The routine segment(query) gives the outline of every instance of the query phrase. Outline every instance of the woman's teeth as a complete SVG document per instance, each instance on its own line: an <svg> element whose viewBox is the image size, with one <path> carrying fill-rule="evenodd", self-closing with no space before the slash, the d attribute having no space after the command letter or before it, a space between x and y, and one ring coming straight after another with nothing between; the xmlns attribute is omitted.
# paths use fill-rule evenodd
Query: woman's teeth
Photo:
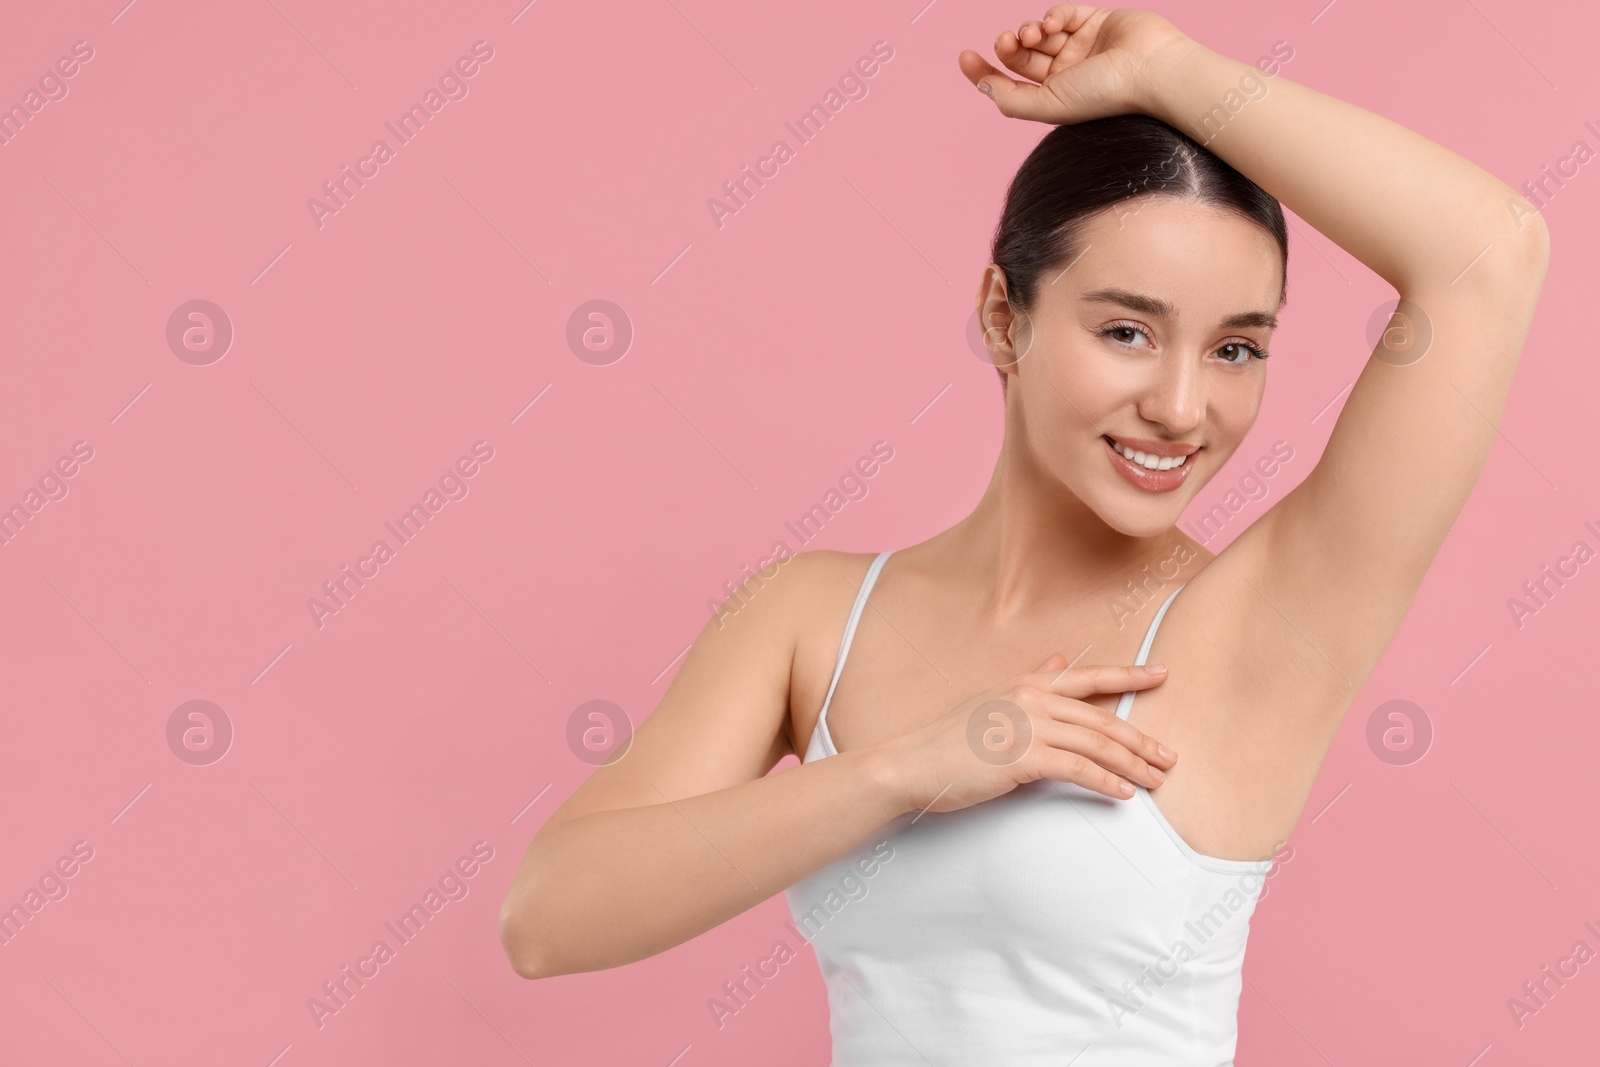
<svg viewBox="0 0 1600 1067"><path fill-rule="evenodd" d="M1167 457L1159 457L1127 448L1112 439L1112 446L1116 452L1135 463L1151 470L1169 470L1183 465L1189 456Z"/></svg>

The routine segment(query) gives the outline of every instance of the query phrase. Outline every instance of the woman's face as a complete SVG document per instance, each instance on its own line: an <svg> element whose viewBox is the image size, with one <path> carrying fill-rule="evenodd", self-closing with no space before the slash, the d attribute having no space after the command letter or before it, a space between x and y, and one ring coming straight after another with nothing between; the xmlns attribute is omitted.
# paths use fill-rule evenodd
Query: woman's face
<svg viewBox="0 0 1600 1067"><path fill-rule="evenodd" d="M1097 513L1111 527L1130 536L1153 536L1174 525L1198 491L1233 454L1257 416L1266 380L1266 364L1253 350L1267 351L1282 291L1280 248L1262 227L1232 212L1169 196L1150 196L1117 204L1084 222L1078 259L1042 275L1032 313L1014 312L1005 300L997 268L987 272L979 304L984 326L1007 325L986 335L1000 343L993 356L1007 374L1007 423L1008 447L1024 447L1029 467L1055 480Z"/></svg>

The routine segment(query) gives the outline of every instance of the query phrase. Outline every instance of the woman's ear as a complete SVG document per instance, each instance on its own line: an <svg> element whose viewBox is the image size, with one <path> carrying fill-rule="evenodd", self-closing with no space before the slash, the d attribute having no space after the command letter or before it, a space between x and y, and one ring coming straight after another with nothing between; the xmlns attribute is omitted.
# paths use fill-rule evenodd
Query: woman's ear
<svg viewBox="0 0 1600 1067"><path fill-rule="evenodd" d="M985 269L977 298L977 308L984 346L992 363L1005 375L1015 373L1015 366L1021 357L1017 347L1017 317L1008 296L1005 276L1001 268L991 262Z"/></svg>

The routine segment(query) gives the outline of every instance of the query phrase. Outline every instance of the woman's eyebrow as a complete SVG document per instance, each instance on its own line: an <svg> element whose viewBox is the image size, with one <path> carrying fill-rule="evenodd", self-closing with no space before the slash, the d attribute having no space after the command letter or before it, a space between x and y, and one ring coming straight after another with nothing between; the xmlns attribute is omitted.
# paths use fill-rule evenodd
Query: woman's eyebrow
<svg viewBox="0 0 1600 1067"><path fill-rule="evenodd" d="M1278 322L1274 314L1267 312L1256 311L1239 313L1225 317L1219 325L1223 328L1237 328L1260 327L1268 329L1276 329Z"/></svg>
<svg viewBox="0 0 1600 1067"><path fill-rule="evenodd" d="M1162 299L1117 288L1102 288L1083 293L1079 299L1085 302L1113 303L1130 310L1176 322L1179 316L1176 308L1170 303ZM1278 325L1276 315L1266 311L1240 312L1226 317L1218 324L1223 328L1263 327L1274 330Z"/></svg>

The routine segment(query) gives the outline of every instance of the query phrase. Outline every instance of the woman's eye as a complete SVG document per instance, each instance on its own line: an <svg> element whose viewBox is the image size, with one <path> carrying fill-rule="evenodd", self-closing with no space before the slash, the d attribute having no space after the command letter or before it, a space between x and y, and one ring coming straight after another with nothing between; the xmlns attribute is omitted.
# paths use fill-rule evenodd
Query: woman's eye
<svg viewBox="0 0 1600 1067"><path fill-rule="evenodd" d="M1231 342L1223 345L1218 352L1224 362L1235 363L1247 362L1252 357L1265 359L1264 353L1252 346L1237 342Z"/></svg>
<svg viewBox="0 0 1600 1067"><path fill-rule="evenodd" d="M1143 331L1135 327L1125 326L1112 326L1101 332L1103 336L1107 336L1120 343L1131 346L1137 344L1135 338L1145 338L1146 336Z"/></svg>

